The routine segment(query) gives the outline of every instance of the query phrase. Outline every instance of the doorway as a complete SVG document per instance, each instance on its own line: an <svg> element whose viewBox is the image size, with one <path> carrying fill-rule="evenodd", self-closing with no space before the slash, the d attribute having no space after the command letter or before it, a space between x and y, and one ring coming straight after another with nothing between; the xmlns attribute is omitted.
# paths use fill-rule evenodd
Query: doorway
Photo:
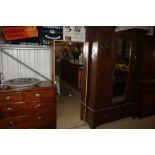
<svg viewBox="0 0 155 155"><path fill-rule="evenodd" d="M81 104L80 106L81 96L82 77L83 65L83 52L84 42L80 42L60 41L55 41L54 44L54 49L55 55L54 53L55 61L55 78L57 89L57 128L63 128L61 129L70 128L78 128L84 125L84 120L83 122L80 118Z"/></svg>

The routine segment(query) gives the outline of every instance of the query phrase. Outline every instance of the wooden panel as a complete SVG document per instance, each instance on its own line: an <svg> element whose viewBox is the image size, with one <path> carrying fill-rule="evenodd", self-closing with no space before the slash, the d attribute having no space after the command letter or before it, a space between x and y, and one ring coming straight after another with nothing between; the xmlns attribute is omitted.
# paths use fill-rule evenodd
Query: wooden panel
<svg viewBox="0 0 155 155"><path fill-rule="evenodd" d="M81 117L82 121L84 118L86 122L87 121L90 127L93 128L95 127L94 120L95 114L93 110L94 109L88 108L90 106L85 107L85 103L81 102Z"/></svg>
<svg viewBox="0 0 155 155"><path fill-rule="evenodd" d="M96 85L97 79L96 81L97 75L97 57L98 53L97 55L98 51L98 42L93 42L92 44L91 55L90 59L88 60L90 60L89 71L88 91L88 99L87 103L88 102L87 104L93 108L94 108L96 89Z"/></svg>
<svg viewBox="0 0 155 155"><path fill-rule="evenodd" d="M141 76L141 80L149 79L154 78L155 78L155 39L150 37L147 37L145 40L144 48L142 58L141 71L140 69L141 73L140 71Z"/></svg>
<svg viewBox="0 0 155 155"><path fill-rule="evenodd" d="M88 67L89 53L89 43L87 42L85 43L84 43L83 58L83 65L82 76L81 80L82 78L81 93L81 99L84 103L87 99L86 100L87 97L87 88L88 84L87 86L88 80Z"/></svg>
<svg viewBox="0 0 155 155"><path fill-rule="evenodd" d="M139 115L142 116L143 116L155 113L155 80L144 80L146 81L141 81L139 91Z"/></svg>
<svg viewBox="0 0 155 155"><path fill-rule="evenodd" d="M136 38L138 39L132 40L131 50L130 59L128 75L126 89L125 96L126 102L130 102L135 101L137 100L138 92L138 82L140 78L139 73L140 75L140 67L141 57L143 50L143 46L144 42L143 39L144 38L140 39Z"/></svg>
<svg viewBox="0 0 155 155"><path fill-rule="evenodd" d="M96 81L97 79L96 88L97 86L96 93L96 100L95 109L99 109L104 107L112 105L112 98L113 92L112 94L113 86L113 81L114 57L115 45L116 39L114 34L113 33L109 33L103 32L105 33L99 33L98 55L97 70L97 75L96 73L97 78ZM107 37L109 38L109 54L106 54L105 52L104 38Z"/></svg>

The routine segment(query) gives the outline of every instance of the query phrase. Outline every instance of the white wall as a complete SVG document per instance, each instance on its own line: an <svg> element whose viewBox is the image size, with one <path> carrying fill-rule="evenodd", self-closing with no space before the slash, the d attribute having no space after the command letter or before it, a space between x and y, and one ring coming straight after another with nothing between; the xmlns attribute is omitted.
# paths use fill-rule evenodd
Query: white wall
<svg viewBox="0 0 155 155"><path fill-rule="evenodd" d="M1 48L7 52L20 60L39 72L50 79L51 79L51 48L49 47L38 46L26 45L1 45L0 48ZM6 55L0 52L0 72L3 72L5 80L14 79L12 78L28 77L32 77L37 78L41 80L46 80L44 79L35 73L25 67ZM2 56L2 60L1 58Z"/></svg>

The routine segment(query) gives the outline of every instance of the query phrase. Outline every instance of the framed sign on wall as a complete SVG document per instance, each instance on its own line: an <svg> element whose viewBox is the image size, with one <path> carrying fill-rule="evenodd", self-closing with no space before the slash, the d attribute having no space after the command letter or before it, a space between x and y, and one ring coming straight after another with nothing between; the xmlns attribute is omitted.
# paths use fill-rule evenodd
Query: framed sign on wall
<svg viewBox="0 0 155 155"><path fill-rule="evenodd" d="M51 40L63 40L63 26L41 26L39 27L40 35L40 44L43 45L49 45L51 44Z"/></svg>
<svg viewBox="0 0 155 155"><path fill-rule="evenodd" d="M85 40L85 36L86 30L84 26L64 26L63 29L63 40L77 41L81 41L84 42Z"/></svg>

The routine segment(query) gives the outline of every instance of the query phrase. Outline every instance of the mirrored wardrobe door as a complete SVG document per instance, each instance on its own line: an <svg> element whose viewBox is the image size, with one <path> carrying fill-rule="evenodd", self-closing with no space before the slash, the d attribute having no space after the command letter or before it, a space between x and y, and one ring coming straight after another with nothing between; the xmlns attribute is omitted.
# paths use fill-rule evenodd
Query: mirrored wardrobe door
<svg viewBox="0 0 155 155"><path fill-rule="evenodd" d="M128 76L130 63L131 47L132 43L131 40L127 39L119 38L118 37L117 44L115 59L114 68L113 85L113 102L115 102L125 100L126 88L128 80Z"/></svg>

